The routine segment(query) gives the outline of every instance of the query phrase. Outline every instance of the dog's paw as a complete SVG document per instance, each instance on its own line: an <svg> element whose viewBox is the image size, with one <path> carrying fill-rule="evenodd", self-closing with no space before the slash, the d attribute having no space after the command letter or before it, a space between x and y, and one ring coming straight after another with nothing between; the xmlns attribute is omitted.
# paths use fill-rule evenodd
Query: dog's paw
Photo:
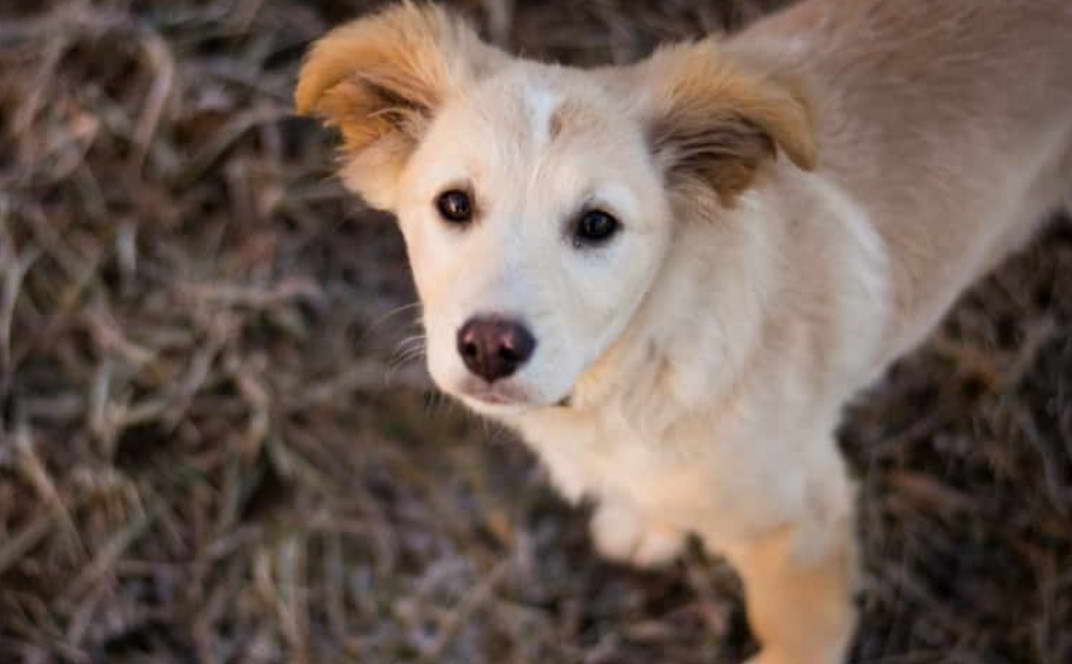
<svg viewBox="0 0 1072 664"><path fill-rule="evenodd" d="M672 526L646 519L628 506L614 501L605 501L598 506L591 524L591 530L596 549L607 558L641 567L654 567L669 563L683 551L687 533Z"/></svg>

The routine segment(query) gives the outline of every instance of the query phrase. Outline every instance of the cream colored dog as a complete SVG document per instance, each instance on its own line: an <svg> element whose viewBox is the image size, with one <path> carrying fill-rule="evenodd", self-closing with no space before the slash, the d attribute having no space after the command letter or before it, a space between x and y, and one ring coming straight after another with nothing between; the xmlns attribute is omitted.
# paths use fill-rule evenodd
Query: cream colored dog
<svg viewBox="0 0 1072 664"><path fill-rule="evenodd" d="M405 3L333 30L311 49L297 89L297 108L338 126L344 138L342 178L372 205L397 213L424 309L429 369L437 384L473 409L517 428L545 461L557 486L572 500L588 495L599 502L592 532L601 552L644 565L672 559L689 531L728 556L743 576L752 627L765 646L756 660L768 664L832 663L842 659L853 627L853 492L831 436L845 402L896 357L915 346L968 284L1022 242L1072 188L1072 5L1066 0L808 0L727 40L669 46L633 66L582 70L517 59L483 43L467 26L436 7Z"/></svg>

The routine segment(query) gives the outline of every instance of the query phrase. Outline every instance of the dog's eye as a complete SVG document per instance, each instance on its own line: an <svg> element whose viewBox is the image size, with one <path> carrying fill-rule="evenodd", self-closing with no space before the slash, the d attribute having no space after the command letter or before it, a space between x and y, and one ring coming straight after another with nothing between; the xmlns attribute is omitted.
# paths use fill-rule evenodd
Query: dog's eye
<svg viewBox="0 0 1072 664"><path fill-rule="evenodd" d="M620 228L621 224L615 217L599 209L585 212L578 221L574 231L576 244L589 245L600 244L610 239Z"/></svg>
<svg viewBox="0 0 1072 664"><path fill-rule="evenodd" d="M457 190L450 190L440 195L435 202L441 216L447 221L458 224L463 224L472 220L473 208L470 195L463 191Z"/></svg>

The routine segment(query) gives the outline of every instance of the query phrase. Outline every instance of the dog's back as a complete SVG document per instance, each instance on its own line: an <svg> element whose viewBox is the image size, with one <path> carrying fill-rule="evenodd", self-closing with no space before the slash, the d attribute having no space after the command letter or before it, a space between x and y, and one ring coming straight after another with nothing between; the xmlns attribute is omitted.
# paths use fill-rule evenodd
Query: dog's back
<svg viewBox="0 0 1072 664"><path fill-rule="evenodd" d="M895 254L904 258L894 276L896 305L890 357L915 344L970 281L1028 238L1040 220L1072 192L1072 4L1064 0L974 0L968 3L933 0L831 0L804 3L757 24L728 45L730 52L772 70L802 80L812 91L822 170L839 182L870 213L873 224Z"/></svg>

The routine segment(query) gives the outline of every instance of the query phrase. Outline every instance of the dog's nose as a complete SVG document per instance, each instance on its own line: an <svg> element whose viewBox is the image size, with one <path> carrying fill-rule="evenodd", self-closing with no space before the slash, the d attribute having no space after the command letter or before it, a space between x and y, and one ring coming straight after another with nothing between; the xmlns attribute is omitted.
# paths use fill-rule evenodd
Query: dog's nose
<svg viewBox="0 0 1072 664"><path fill-rule="evenodd" d="M482 377L490 383L511 375L530 358L536 346L536 340L522 324L512 321L494 318L472 318L459 329L457 336L457 348L465 364L472 373Z"/></svg>

